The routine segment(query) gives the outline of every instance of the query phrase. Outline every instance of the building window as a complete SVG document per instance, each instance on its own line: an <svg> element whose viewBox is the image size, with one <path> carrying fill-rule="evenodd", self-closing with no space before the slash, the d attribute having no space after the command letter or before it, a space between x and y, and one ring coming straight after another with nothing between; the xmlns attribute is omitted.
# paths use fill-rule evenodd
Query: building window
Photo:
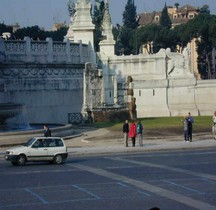
<svg viewBox="0 0 216 210"><path fill-rule="evenodd" d="M141 98L141 90L139 90L139 95Z"/></svg>
<svg viewBox="0 0 216 210"><path fill-rule="evenodd" d="M194 14L190 14L188 17L189 19L193 19L194 18Z"/></svg>
<svg viewBox="0 0 216 210"><path fill-rule="evenodd" d="M159 16L155 16L155 21L159 22L157 21L159 21Z"/></svg>
<svg viewBox="0 0 216 210"><path fill-rule="evenodd" d="M177 19L177 14L174 14L173 17L173 19Z"/></svg>
<svg viewBox="0 0 216 210"><path fill-rule="evenodd" d="M153 96L155 96L155 90L153 88Z"/></svg>
<svg viewBox="0 0 216 210"><path fill-rule="evenodd" d="M110 99L112 96L112 92L110 90Z"/></svg>

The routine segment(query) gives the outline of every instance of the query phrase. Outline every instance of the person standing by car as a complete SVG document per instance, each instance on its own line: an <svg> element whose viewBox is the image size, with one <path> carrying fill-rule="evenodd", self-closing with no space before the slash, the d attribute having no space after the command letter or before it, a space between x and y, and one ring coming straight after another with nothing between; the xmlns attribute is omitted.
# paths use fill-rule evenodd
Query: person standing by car
<svg viewBox="0 0 216 210"><path fill-rule="evenodd" d="M142 135L143 131L143 125L142 125L140 120L138 120L137 127L137 134L139 142L139 144L142 148L143 144L143 133Z"/></svg>
<svg viewBox="0 0 216 210"><path fill-rule="evenodd" d="M125 146L128 147L128 140L129 126L128 121L127 119L123 125L124 140Z"/></svg>
<svg viewBox="0 0 216 210"><path fill-rule="evenodd" d="M133 119L130 125L129 134L130 139L131 137L132 142L132 146L135 147L136 139L136 123L135 125L134 121Z"/></svg>
<svg viewBox="0 0 216 210"><path fill-rule="evenodd" d="M47 125L44 125L44 137L51 137L51 131Z"/></svg>

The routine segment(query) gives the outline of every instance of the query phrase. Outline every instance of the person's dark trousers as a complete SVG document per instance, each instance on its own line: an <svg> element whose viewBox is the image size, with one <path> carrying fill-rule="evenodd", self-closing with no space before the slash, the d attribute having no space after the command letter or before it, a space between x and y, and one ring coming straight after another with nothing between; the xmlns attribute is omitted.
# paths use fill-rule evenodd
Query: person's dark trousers
<svg viewBox="0 0 216 210"><path fill-rule="evenodd" d="M132 146L135 147L135 139L136 141L135 137L130 138L132 139Z"/></svg>
<svg viewBox="0 0 216 210"><path fill-rule="evenodd" d="M192 141L192 129L188 129L188 140L191 141Z"/></svg>

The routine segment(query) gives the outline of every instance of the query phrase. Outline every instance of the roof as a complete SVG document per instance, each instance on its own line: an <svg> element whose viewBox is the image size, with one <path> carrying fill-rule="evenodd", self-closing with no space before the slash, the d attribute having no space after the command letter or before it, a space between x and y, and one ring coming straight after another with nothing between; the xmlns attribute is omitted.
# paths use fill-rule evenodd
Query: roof
<svg viewBox="0 0 216 210"><path fill-rule="evenodd" d="M199 13L199 9L198 7L194 7L190 5L185 5L177 9L175 7L166 7L169 8L168 12L170 11L169 15L172 23L173 25L177 25L186 23L193 17L189 17L190 14L192 14L195 16ZM139 26L144 26L150 24L159 24L159 19L156 17L159 17L160 18L162 13L161 11L155 12L157 11L154 11L150 13L142 13L138 15L139 17L139 18L138 22ZM171 9L173 8L173 10Z"/></svg>

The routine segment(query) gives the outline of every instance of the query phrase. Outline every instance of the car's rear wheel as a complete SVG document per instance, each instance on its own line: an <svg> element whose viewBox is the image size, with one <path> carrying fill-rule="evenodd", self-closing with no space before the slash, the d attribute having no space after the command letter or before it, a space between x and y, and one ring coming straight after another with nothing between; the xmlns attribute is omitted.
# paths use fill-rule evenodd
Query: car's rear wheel
<svg viewBox="0 0 216 210"><path fill-rule="evenodd" d="M17 159L17 165L21 166L25 165L26 161L26 159L25 155L19 155Z"/></svg>
<svg viewBox="0 0 216 210"><path fill-rule="evenodd" d="M57 164L59 164L63 163L63 159L62 155L57 155L54 157L54 161L53 162Z"/></svg>

